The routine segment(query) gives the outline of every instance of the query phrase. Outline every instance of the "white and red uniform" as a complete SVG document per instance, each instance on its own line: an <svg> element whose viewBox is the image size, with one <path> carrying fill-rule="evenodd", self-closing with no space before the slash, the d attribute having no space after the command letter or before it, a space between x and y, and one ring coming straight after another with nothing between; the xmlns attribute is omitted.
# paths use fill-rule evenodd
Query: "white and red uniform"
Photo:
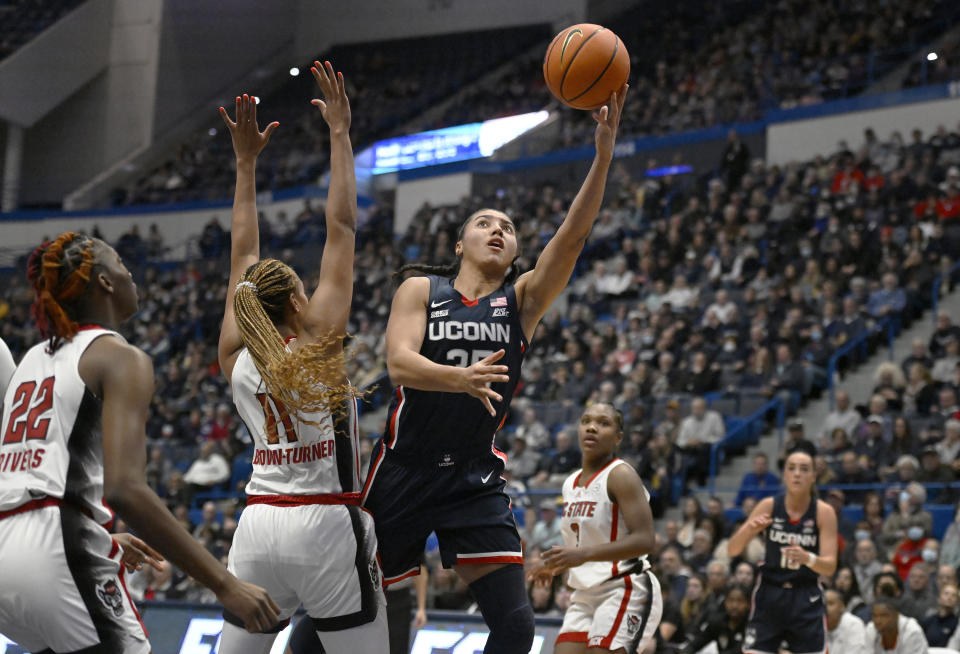
<svg viewBox="0 0 960 654"><path fill-rule="evenodd" d="M83 329L51 354L48 341L29 349L11 378L5 392L0 443L0 632L31 652L48 648L61 653L100 646L96 651L145 654L151 650L145 632L124 585L120 548L105 528L114 517L103 501L103 468L101 442L101 402L83 383L77 365L86 348L98 337L120 337L116 332L95 327Z"/></svg>
<svg viewBox="0 0 960 654"><path fill-rule="evenodd" d="M600 647L611 650L623 647L629 654L643 649L653 637L662 616L662 599L659 584L645 557L617 562L588 562L569 570L568 583L573 590L557 642L584 642L589 647ZM618 457L588 479L581 479L582 470L576 471L565 480L562 492L564 501L560 527L567 547L592 546L615 541L627 531L620 508L610 499L607 482L610 473L617 465L629 465ZM649 501L649 492L643 490Z"/></svg>
<svg viewBox="0 0 960 654"><path fill-rule="evenodd" d="M314 621L327 652L348 651L387 652L385 606L376 554L376 539L371 516L360 508L359 432L356 403L351 399L341 411L309 415L312 425L288 414L282 403L268 394L248 349L242 349L237 358L231 380L235 405L254 440L253 474L246 488L248 498L230 550L228 567L238 578L264 587L281 609L280 620L289 619L301 603ZM229 652L255 650L254 638L241 629L224 629L220 651Z"/></svg>

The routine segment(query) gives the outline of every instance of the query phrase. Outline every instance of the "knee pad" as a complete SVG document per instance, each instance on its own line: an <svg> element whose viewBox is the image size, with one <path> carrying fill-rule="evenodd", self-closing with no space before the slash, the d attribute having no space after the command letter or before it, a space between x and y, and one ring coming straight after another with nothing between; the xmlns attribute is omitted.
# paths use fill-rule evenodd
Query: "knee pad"
<svg viewBox="0 0 960 654"><path fill-rule="evenodd" d="M527 654L532 644L535 624L533 611L527 596L525 579L522 566L515 564L508 564L471 583L470 587L490 631L490 635L484 650L485 654Z"/></svg>

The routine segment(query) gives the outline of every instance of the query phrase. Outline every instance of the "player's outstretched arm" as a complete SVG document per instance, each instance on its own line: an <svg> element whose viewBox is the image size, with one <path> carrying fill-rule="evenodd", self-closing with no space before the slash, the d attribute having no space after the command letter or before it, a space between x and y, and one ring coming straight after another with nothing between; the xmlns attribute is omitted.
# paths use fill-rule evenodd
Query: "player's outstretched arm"
<svg viewBox="0 0 960 654"><path fill-rule="evenodd" d="M752 538L772 524L773 498L768 497L761 500L755 507L748 518L730 538L728 542L728 552L731 557L738 556L745 548Z"/></svg>
<svg viewBox="0 0 960 654"><path fill-rule="evenodd" d="M616 93L611 95L608 105L593 114L597 124L595 136L596 154L583 185L574 199L562 224L543 250L534 269L521 276L516 285L521 316L521 323L526 335L531 337L537 324L568 283L576 262L590 233L601 206L624 101L629 86L625 85Z"/></svg>
<svg viewBox="0 0 960 654"><path fill-rule="evenodd" d="M257 124L256 97L245 94L236 98L235 121L231 120L229 114L223 107L219 108L221 116L230 133L236 160L236 184L231 223L231 267L225 303L225 311L218 348L219 362L229 382L237 355L242 347L242 343L234 314L234 298L235 286L246 269L259 260L259 232L256 201L255 170L257 157L268 142L278 123L272 122L261 132Z"/></svg>
<svg viewBox="0 0 960 654"><path fill-rule="evenodd" d="M335 72L330 62L315 62L311 70L324 98L314 99L311 103L318 107L329 128L330 142L330 185L326 209L326 223L327 235L321 261L319 282L308 304L304 318L304 334L298 335L308 341L324 338L331 334L338 337L345 335L352 299L354 258L357 208L354 160L350 138L351 111L342 73Z"/></svg>
<svg viewBox="0 0 960 654"><path fill-rule="evenodd" d="M420 354L427 320L427 306L430 284L426 277L412 277L401 284L394 296L386 332L387 369L393 383L424 391L465 392L479 399L491 415L497 414L491 402L501 402L503 398L487 386L494 382L508 382L507 367L494 363L504 356L503 349L466 368L436 363Z"/></svg>
<svg viewBox="0 0 960 654"><path fill-rule="evenodd" d="M608 476L608 493L612 501L616 503L623 514L627 530L626 535L611 542L588 547L555 546L541 554L546 566L556 573L564 569L575 567L590 561L619 561L633 558L648 554L653 550L655 542L654 519L640 479L631 466L619 465Z"/></svg>
<svg viewBox="0 0 960 654"><path fill-rule="evenodd" d="M81 358L79 369L84 382L102 400L102 440L105 500L143 540L200 583L214 591L225 608L242 619L249 631L264 631L276 625L279 609L263 589L238 580L177 522L164 504L146 483L145 474L146 461L145 426L154 389L153 363L145 353L113 337L105 336L93 342Z"/></svg>

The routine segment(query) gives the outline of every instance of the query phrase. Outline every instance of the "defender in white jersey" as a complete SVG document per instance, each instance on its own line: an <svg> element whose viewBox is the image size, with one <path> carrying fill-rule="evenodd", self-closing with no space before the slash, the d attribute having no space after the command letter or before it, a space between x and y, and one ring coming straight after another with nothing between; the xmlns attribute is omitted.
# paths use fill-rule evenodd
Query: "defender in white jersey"
<svg viewBox="0 0 960 654"><path fill-rule="evenodd" d="M583 458L583 468L567 477L563 486L563 511L561 522L564 546L556 546L541 555L543 567L532 571L530 576L541 582L567 570L567 584L574 589L554 651L558 654L582 653L588 649L599 652L641 652L651 644L662 614L662 600L658 581L652 573L646 557L654 545L653 517L649 505L649 495L639 477L629 464L616 457L616 449L622 438L622 414L607 403L594 403L583 412L579 426L579 440Z"/></svg>
<svg viewBox="0 0 960 654"><path fill-rule="evenodd" d="M327 206L327 239L322 256L319 283L312 297L307 298L300 277L287 265L274 259L260 260L255 192L255 161L277 123L259 132L255 100L245 95L236 99L236 123L220 110L231 135L238 167L231 235L231 270L219 347L220 364L230 383L237 408L254 440L253 472L247 487L247 506L241 517L229 555L229 569L243 579L264 585L280 606L280 621L272 631L280 631L302 602L326 652L386 652L388 646L385 607L372 518L360 508L359 439L355 395L344 373L342 345L352 297L356 199L352 150L349 138L350 111L342 76L316 62L312 70L326 101L314 100L331 130L331 183ZM226 654L267 653L274 637L242 632L227 612L219 649Z"/></svg>
<svg viewBox="0 0 960 654"><path fill-rule="evenodd" d="M103 242L68 232L36 249L28 264L28 276L37 296L32 311L39 330L49 338L28 351L12 376L5 391L0 446L0 631L31 652L149 653L146 633L125 589L122 564L132 568L145 561L157 564L161 557L140 540L124 534L112 539L106 528L113 518L105 497L131 527L165 553L175 564L215 591L224 605L239 613L252 628L264 628L276 622L275 609L263 590L237 580L183 530L145 481L145 424L153 389L153 368L147 355L126 343L113 328L137 310L136 287L116 252Z"/></svg>

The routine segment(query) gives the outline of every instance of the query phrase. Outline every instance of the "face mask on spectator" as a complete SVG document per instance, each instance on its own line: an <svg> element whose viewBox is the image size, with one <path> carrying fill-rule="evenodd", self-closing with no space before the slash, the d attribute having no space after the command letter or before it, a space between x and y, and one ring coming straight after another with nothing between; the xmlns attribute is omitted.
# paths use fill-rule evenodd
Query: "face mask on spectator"
<svg viewBox="0 0 960 654"><path fill-rule="evenodd" d="M938 557L938 553L936 550L924 548L922 552L922 557L925 562L929 563L933 563L937 561Z"/></svg>
<svg viewBox="0 0 960 654"><path fill-rule="evenodd" d="M733 341L726 341L723 347L724 351L728 352L732 352L736 350L736 343Z"/></svg>
<svg viewBox="0 0 960 654"><path fill-rule="evenodd" d="M870 532L866 530L857 530L855 533L855 540L858 542L864 540L870 540Z"/></svg>
<svg viewBox="0 0 960 654"><path fill-rule="evenodd" d="M908 538L913 541L919 541L923 536L923 528L918 526L914 526L909 528L907 532Z"/></svg>
<svg viewBox="0 0 960 654"><path fill-rule="evenodd" d="M812 341L817 342L821 340L822 336L822 334L818 331L813 331L815 332L811 332L810 336Z"/></svg>
<svg viewBox="0 0 960 654"><path fill-rule="evenodd" d="M909 492L905 491L903 491L902 493L901 491L899 498L901 503L906 503L910 501L911 497Z"/></svg>

